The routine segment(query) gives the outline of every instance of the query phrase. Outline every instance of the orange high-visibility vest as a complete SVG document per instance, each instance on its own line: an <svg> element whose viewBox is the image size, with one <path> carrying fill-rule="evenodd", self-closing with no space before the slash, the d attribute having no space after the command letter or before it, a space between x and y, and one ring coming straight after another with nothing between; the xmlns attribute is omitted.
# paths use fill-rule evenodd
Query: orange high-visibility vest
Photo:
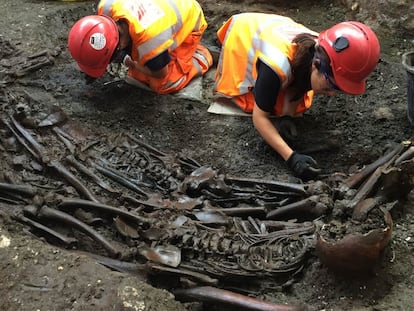
<svg viewBox="0 0 414 311"><path fill-rule="evenodd" d="M197 1L191 0L101 0L98 6L98 15L106 15L117 21L124 18L129 24L129 31L132 41L131 58L142 66L149 60L166 50L170 52L173 64L169 64L169 76L161 80L148 77L135 70L129 70L129 75L134 78L149 85L158 93L166 93L178 90L188 84L192 77L203 74L212 65L210 59L202 64L193 57L202 34L208 26L201 8ZM212 57L208 52L203 51L208 57Z"/></svg>
<svg viewBox="0 0 414 311"><path fill-rule="evenodd" d="M281 83L281 88L278 95L274 111L275 115L282 115L285 93L293 78L291 67L291 62L298 46L291 41L295 36L301 33L309 33L316 36L319 34L311 30L287 17L272 14L256 13L241 13L231 17L217 32L218 38L222 44L222 51L217 68L214 92L220 95L233 98L238 105L246 111L251 112L255 102L252 93L257 77L257 70L256 66L258 59L273 69L279 76ZM310 108L313 96L313 91L308 91L304 96L302 101L297 106L296 113L300 114ZM244 96L243 105L236 99Z"/></svg>

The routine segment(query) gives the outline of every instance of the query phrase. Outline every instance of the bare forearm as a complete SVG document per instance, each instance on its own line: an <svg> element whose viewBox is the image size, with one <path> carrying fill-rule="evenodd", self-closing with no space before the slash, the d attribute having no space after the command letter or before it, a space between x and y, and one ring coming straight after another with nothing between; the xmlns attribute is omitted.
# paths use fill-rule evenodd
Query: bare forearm
<svg viewBox="0 0 414 311"><path fill-rule="evenodd" d="M293 151L280 135L278 131L268 117L253 115L253 122L256 129L266 142L285 160L289 158L293 152Z"/></svg>
<svg viewBox="0 0 414 311"><path fill-rule="evenodd" d="M279 153L281 157L285 160L287 160L293 152L293 151L280 135L279 133L272 123L269 121L267 125L261 126L256 126L256 123L255 126L256 128L260 134L264 139L275 151Z"/></svg>

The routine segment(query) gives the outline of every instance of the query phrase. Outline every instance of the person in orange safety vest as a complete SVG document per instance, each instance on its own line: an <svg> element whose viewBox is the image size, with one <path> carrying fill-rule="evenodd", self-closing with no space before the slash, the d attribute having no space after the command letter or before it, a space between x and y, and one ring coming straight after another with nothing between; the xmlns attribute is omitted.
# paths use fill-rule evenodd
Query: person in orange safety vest
<svg viewBox="0 0 414 311"><path fill-rule="evenodd" d="M240 13L229 18L217 33L219 41L222 45L215 79L214 94L218 97L227 98L247 112L251 112L254 126L267 143L283 158L296 176L306 180L315 178L320 172L318 165L312 157L294 151L286 141L295 131L291 117L300 116L311 107L314 94L334 95L338 92L355 95L365 92L366 78L375 68L379 60L380 46L377 37L371 28L359 22L353 21L341 22L319 33L313 31L287 17L272 14L256 13ZM279 125L273 123L269 118L272 114L278 116Z"/></svg>
<svg viewBox="0 0 414 311"><path fill-rule="evenodd" d="M104 74L109 63L122 63L128 67L128 75L127 82L144 86L160 94L176 92L187 86L192 79L205 73L213 65L212 57L209 51L199 43L207 25L203 12L198 2L194 0L101 0L98 5L97 15L86 16L77 21L70 30L68 37L68 47L71 55L77 63L80 69L90 77L97 78Z"/></svg>

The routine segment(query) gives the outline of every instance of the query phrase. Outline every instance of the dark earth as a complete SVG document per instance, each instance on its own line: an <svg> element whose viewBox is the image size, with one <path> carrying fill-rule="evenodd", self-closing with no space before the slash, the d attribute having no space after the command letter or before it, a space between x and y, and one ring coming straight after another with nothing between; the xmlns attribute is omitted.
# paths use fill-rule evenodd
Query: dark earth
<svg viewBox="0 0 414 311"><path fill-rule="evenodd" d="M4 62L20 55L32 55L45 49L57 52L54 62L24 75L11 82L2 74L0 85L0 103L2 117L15 110L20 98L25 98L29 105L31 113L48 112L54 107L60 107L71 120L75 120L85 130L97 134L128 133L167 153L184 155L231 175L271 180L288 181L294 180L284 162L266 145L255 131L249 118L211 114L207 112L212 96L214 69L210 70L203 80L203 99L199 101L183 99L173 95L158 96L118 81L108 74L88 85L67 51L66 43L67 33L74 22L81 17L95 12L96 1L71 2L14 0L1 2L0 7L3 17L0 21L0 54ZM28 228L14 222L5 215L0 220L0 310L213 310L208 305L178 302L170 292L145 283L142 277L116 272L108 269L86 255L54 246L30 233ZM391 144L411 139L413 127L407 117L407 88L406 73L401 63L401 54L413 48L410 36L398 30L391 34L376 28L381 44L381 60L368 81L366 94L359 96L316 97L312 109L295 122L301 135L291 144L298 150L312 155L322 167L324 176L336 173L350 174L381 157ZM411 310L414 303L414 218L412 201L408 201L392 212L394 224L391 241L385 250L379 266L371 274L349 277L333 273L317 260L310 261L297 281L287 288L270 285L251 296L279 304L305 304L316 310ZM211 45L216 44L215 32L231 14L248 11L270 12L290 16L318 32L340 21L353 18L352 12L335 1L224 1L200 0L209 24L204 41ZM0 166L4 176L10 169L12 160L2 141ZM214 310L229 310L226 306L215 306Z"/></svg>

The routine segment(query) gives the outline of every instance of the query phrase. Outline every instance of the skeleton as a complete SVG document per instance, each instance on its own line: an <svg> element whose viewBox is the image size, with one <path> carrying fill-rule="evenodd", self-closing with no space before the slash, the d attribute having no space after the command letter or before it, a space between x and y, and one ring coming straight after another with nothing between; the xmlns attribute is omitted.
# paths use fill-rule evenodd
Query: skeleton
<svg viewBox="0 0 414 311"><path fill-rule="evenodd" d="M1 56L0 67L0 87L5 86L10 83L14 82L18 78L24 76L36 70L45 66L54 64L55 59L61 52L58 47L54 51L46 49L42 51L28 55L24 55L22 51L15 48L11 43L0 37Z"/></svg>
<svg viewBox="0 0 414 311"><path fill-rule="evenodd" d="M54 135L41 134L26 129L12 116L3 119L2 143L14 138L27 154L45 170L40 180L49 186L17 184L12 181L0 183L0 198L7 206L18 205L23 206L23 210L5 209L1 213L10 213L11 217L42 232L67 246L75 243L82 247L82 242L79 238L66 235L54 228L50 220L56 220L85 233L101 245L100 253L118 260L105 264L121 271L127 262L137 258L146 259L150 265L138 269L170 274L174 273L199 283L216 284L220 282L225 284L227 278L244 277L278 277L285 280L301 271L316 243L316 237L322 217L342 203L349 210L359 206L368 199L372 199L372 204L358 209L359 215L354 217L366 217L368 210L389 201L389 185L383 192L375 190L396 181L405 184L404 196L411 188L412 160L411 141L401 143L388 154L357 174L340 183L317 182L299 184L235 177L222 174L189 158L169 155L129 135L102 138L93 142L80 142L54 123L50 123ZM74 216L77 208L113 219L112 226L122 237L102 235L86 223ZM39 142L39 138L53 140L63 148L57 157ZM126 243L120 250L112 244L112 239ZM299 222L289 220L300 217L305 219Z"/></svg>

